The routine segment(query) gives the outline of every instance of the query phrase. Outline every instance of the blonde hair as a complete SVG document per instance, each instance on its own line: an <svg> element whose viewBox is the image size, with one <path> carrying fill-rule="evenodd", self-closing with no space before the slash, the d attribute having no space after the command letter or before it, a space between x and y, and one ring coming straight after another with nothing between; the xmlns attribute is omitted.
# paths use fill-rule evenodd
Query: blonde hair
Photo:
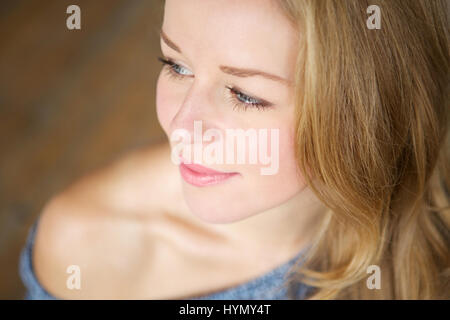
<svg viewBox="0 0 450 320"><path fill-rule="evenodd" d="M449 76L448 5L445 0L418 0L405 2L390 0L369 1L359 0L332 1L320 0L278 0L279 5L298 30L301 47L296 64L297 144L296 154L300 169L307 183L318 197L330 210L303 264L295 266L295 278L313 287L310 299L448 299L449 289L449 190L450 182L448 133L449 109ZM381 29L370 30L365 23L368 17L367 6L377 4L381 10ZM378 265L381 271L381 289L368 289L366 281L369 276L366 269L371 265Z"/></svg>

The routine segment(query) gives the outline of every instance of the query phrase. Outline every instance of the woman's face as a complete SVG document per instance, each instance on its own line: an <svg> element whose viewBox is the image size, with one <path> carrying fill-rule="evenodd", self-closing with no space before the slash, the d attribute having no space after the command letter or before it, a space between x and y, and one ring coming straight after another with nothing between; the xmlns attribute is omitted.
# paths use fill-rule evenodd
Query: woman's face
<svg viewBox="0 0 450 320"><path fill-rule="evenodd" d="M196 172L197 168L181 166L180 171L185 199L193 214L205 221L215 223L226 223L240 220L280 205L299 193L306 186L297 171L294 152L294 69L298 46L298 35L273 0L166 0L162 30L161 47L164 58L175 63L165 65L158 79L157 88L157 108L158 120L171 141L172 148L179 154L179 143L174 138L176 132L184 131L192 140L184 140L185 145L194 145L194 121L201 121L202 133L212 128L217 133L208 141L202 141L203 151L214 143L218 146L224 146L222 159L219 152L215 149L215 163L205 161L205 152L199 153L203 157L196 159L182 148L182 156L185 162L191 161L217 171L235 174L202 173ZM249 138L237 142L238 138L225 132L239 133L238 128L257 137L256 150ZM247 69L268 74L264 76L236 69ZM237 154L245 155L243 163L237 161ZM250 155L257 158L256 164L250 162ZM226 161L231 149L236 153ZM262 151L262 146L267 146L267 154ZM263 152L267 157L263 158L259 152ZM262 168L266 168L266 174L262 174Z"/></svg>

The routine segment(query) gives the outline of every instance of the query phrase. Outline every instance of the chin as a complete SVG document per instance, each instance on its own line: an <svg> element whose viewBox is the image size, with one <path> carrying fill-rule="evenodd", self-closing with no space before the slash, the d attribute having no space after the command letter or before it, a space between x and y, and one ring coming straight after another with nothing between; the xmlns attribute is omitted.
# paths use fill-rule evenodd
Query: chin
<svg viewBox="0 0 450 320"><path fill-rule="evenodd" d="M226 224L235 222L249 217L259 212L256 208L249 207L248 204L243 204L240 199L225 196L227 193L223 190L219 190L212 187L208 187L199 189L193 186L187 185L183 185L183 191L184 197L187 205L194 216L206 223L219 224Z"/></svg>
<svg viewBox="0 0 450 320"><path fill-rule="evenodd" d="M192 214L205 223L218 224L226 224L240 221L271 209L284 203L299 194L305 186L296 180L291 183L287 178L282 180L286 183L282 184L279 180L275 185L281 185L284 187L273 187L275 181L263 181L256 179L232 179L222 184L200 187L192 185L182 180L182 188L185 201Z"/></svg>

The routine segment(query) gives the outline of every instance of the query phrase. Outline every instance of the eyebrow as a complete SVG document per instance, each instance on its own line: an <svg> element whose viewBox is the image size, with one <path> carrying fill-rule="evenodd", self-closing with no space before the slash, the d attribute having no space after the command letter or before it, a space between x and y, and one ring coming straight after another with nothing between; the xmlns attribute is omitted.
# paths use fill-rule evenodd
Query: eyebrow
<svg viewBox="0 0 450 320"><path fill-rule="evenodd" d="M240 77L246 77L259 76L290 86L292 85L292 82L279 76L275 75L265 72L253 69L238 68L234 67L220 65L219 67L222 72L235 76ZM167 46L168 46L177 52L183 54L181 50L165 33L161 28L160 32L160 36Z"/></svg>

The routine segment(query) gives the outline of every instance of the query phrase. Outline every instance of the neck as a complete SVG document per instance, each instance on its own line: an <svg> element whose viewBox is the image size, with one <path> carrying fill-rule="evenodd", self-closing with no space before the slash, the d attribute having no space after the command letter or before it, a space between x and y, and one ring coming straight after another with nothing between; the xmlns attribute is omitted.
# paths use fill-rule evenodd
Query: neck
<svg viewBox="0 0 450 320"><path fill-rule="evenodd" d="M269 257L273 259L274 255L278 256L282 259L287 256L292 257L310 244L313 237L318 232L318 228L325 214L328 210L317 198L312 192L310 188L305 188L292 198L278 206L252 216L243 220L226 224L204 224L204 227L215 233L220 234L222 238L226 239L226 242L237 248L245 255L260 257Z"/></svg>

